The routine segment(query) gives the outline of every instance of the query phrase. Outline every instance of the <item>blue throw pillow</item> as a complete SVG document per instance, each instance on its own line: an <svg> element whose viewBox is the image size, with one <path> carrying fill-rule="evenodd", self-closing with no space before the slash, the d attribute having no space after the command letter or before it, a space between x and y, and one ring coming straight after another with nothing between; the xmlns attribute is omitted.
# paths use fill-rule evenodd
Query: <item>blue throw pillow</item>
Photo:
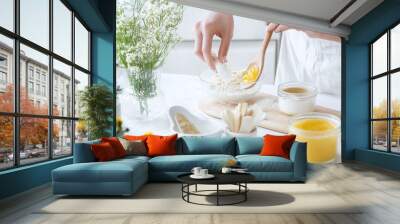
<svg viewBox="0 0 400 224"><path fill-rule="evenodd" d="M222 137L200 136L202 137L196 136L185 136L181 138L182 149L181 147L182 153L183 154L195 155L196 154L220 154L235 155L235 143L234 138L230 137Z"/></svg>
<svg viewBox="0 0 400 224"><path fill-rule="evenodd" d="M263 137L238 137L236 138L237 144L237 149L236 153L237 155L252 154L258 154L260 153L263 146Z"/></svg>

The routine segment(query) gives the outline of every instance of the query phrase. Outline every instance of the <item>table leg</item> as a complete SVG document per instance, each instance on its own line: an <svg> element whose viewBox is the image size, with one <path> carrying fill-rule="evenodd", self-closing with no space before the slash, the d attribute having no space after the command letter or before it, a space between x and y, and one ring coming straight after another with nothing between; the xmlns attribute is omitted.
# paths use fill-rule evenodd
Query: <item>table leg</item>
<svg viewBox="0 0 400 224"><path fill-rule="evenodd" d="M219 206L219 184L217 184L217 206Z"/></svg>
<svg viewBox="0 0 400 224"><path fill-rule="evenodd" d="M188 191L187 196L187 201L190 202L189 198L190 194L190 184L188 184L187 187L187 193Z"/></svg>
<svg viewBox="0 0 400 224"><path fill-rule="evenodd" d="M195 192L197 192L198 191L197 184L195 184Z"/></svg>
<svg viewBox="0 0 400 224"><path fill-rule="evenodd" d="M247 187L247 183L245 183L245 201L247 201L247 194L248 190Z"/></svg>

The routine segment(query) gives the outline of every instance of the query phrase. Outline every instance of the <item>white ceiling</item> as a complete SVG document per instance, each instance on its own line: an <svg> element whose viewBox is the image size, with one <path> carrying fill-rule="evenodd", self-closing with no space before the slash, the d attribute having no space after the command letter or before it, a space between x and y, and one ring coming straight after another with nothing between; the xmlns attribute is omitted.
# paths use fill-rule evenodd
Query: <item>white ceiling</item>
<svg viewBox="0 0 400 224"><path fill-rule="evenodd" d="M205 9L230 13L240 16L288 25L294 27L302 28L336 35L346 37L350 34L350 26L382 2L384 0L171 0L184 4Z"/></svg>

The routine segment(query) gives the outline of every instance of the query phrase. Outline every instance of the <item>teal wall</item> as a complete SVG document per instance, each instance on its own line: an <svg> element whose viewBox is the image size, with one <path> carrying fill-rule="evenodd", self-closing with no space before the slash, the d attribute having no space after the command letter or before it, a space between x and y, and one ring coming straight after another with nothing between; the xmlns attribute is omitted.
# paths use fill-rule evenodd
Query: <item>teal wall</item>
<svg viewBox="0 0 400 224"><path fill-rule="evenodd" d="M389 169L395 170L399 170L400 164L399 156L394 155L390 155L390 160L386 153L369 150L370 133L369 112L370 101L369 96L369 43L395 23L400 22L400 0L386 0L376 8L361 19L351 27L351 34L348 40L344 42L343 47L344 50L342 55L343 59L343 83L344 89L342 101L343 101L343 137L342 155L344 160L356 160Z"/></svg>
<svg viewBox="0 0 400 224"><path fill-rule="evenodd" d="M22 192L41 185L48 183L51 179L51 171L56 168L62 166L67 165L72 163L72 157L57 160L49 161L43 163L26 166L10 170L2 171L0 174L0 199Z"/></svg>
<svg viewBox="0 0 400 224"><path fill-rule="evenodd" d="M105 23L107 24L108 30L107 32L100 31L96 31L92 32L91 42L92 46L92 63L91 67L92 73L92 83L98 83L103 84L107 86L112 90L114 97L113 115L112 119L114 125L110 129L110 134L115 136L116 132L115 126L116 120L116 65L115 42L116 2L116 0L110 0L106 1L102 0L104 1L99 1L98 8L104 18Z"/></svg>
<svg viewBox="0 0 400 224"><path fill-rule="evenodd" d="M116 5L116 0L66 0L80 16L92 31L91 44L92 42L91 61L92 79L93 83L102 83L108 86L114 91L115 89L115 31ZM54 160L0 172L0 199L16 194L47 183L51 181L51 171L56 168L62 166L72 163L72 157L62 159ZM114 131L112 126L109 131ZM115 124L115 115L113 119Z"/></svg>

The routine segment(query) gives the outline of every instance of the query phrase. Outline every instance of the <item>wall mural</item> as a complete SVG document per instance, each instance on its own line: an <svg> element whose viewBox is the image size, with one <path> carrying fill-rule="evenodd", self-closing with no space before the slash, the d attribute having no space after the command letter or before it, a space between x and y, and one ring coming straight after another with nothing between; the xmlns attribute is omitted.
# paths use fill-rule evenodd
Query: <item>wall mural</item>
<svg viewBox="0 0 400 224"><path fill-rule="evenodd" d="M308 145L308 162L319 163L340 160L341 62L341 39L335 36L273 23L273 21L259 21L175 4L165 0L149 1L138 0L131 2L118 1L117 36L117 48L118 64L117 75L118 97L117 107L119 135L152 133L161 135L175 133L182 135L211 135L262 136L266 134L282 135L290 133L296 135L298 141L306 141Z"/></svg>

